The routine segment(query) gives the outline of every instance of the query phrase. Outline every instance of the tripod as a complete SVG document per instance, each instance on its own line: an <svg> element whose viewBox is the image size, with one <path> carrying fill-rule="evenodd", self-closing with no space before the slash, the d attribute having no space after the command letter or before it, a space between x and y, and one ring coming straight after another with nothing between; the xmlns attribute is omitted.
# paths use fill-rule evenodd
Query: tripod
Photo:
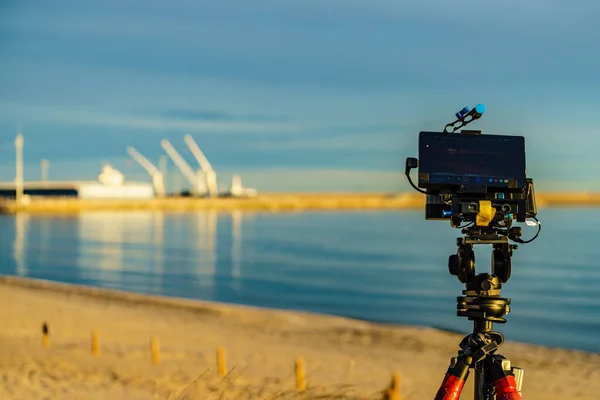
<svg viewBox="0 0 600 400"><path fill-rule="evenodd" d="M474 400L521 400L521 391L523 370L511 365L510 361L496 352L504 341L504 336L499 332L493 331L493 323L506 323L504 316L510 312L510 299L500 297L501 286L510 279L512 251L517 249L516 245L509 244L506 232L494 227L475 227L463 229L466 236L457 238L458 252L449 257L449 272L466 285L466 289L462 291L463 295L457 298L457 316L466 317L474 323L473 332L460 341L458 355L452 358L442 383L434 400L458 400L471 369L475 372L474 392ZM474 244L493 244L491 274L483 273L475 275L475 259L473 249Z"/></svg>

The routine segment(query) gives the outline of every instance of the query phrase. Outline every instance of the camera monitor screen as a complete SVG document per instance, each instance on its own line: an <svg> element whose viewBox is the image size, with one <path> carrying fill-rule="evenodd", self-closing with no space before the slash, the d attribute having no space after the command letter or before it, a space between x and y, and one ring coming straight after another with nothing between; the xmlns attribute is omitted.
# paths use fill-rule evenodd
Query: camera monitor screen
<svg viewBox="0 0 600 400"><path fill-rule="evenodd" d="M418 186L425 189L450 190L461 185L469 185L486 186L489 192L510 192L521 191L526 185L525 141L523 136L516 136L481 134L456 134L433 132L420 132L419 139L419 177Z"/></svg>

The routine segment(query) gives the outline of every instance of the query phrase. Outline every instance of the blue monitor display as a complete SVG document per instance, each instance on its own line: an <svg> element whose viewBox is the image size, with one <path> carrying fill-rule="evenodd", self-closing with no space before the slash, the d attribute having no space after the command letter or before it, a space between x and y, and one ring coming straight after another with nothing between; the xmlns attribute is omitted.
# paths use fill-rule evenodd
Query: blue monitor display
<svg viewBox="0 0 600 400"><path fill-rule="evenodd" d="M526 187L526 169L525 140L523 136L494 135L490 134L467 134L432 132L420 132L419 139L419 176L418 187L426 189L451 190L462 185L474 185L487 187L489 192L517 192Z"/></svg>

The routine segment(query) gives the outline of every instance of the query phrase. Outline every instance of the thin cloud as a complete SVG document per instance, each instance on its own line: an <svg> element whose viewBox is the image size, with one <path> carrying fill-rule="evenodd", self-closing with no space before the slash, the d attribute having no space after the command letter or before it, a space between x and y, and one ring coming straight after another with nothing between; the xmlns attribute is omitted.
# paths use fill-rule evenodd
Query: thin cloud
<svg viewBox="0 0 600 400"><path fill-rule="evenodd" d="M263 150L284 150L288 149L297 150L397 150L411 148L416 148L418 139L418 131L425 130L427 126L436 126L435 122L424 118L420 123L386 124L351 125L322 127L317 130L308 130L298 135L290 135L275 137L270 140L258 140L247 145L248 148ZM438 125L442 125L441 121Z"/></svg>
<svg viewBox="0 0 600 400"><path fill-rule="evenodd" d="M268 141L266 140L256 141L248 145L249 148L260 150L283 150L287 149L302 150L377 150L404 149L410 146L414 146L416 148L418 133L408 135L405 133L389 131L391 132L378 132L349 135L338 135L331 137L324 134L317 137L286 139L279 138Z"/></svg>
<svg viewBox="0 0 600 400"><path fill-rule="evenodd" d="M168 110L162 113L162 117L182 120L195 121L224 121L231 122L235 121L240 122L289 122L288 118L264 115L235 115L225 112L210 110L199 110L177 109L171 109L173 110Z"/></svg>
<svg viewBox="0 0 600 400"><path fill-rule="evenodd" d="M86 125L151 130L178 130L194 132L291 132L297 131L298 127L290 123L275 123L244 121L202 121L179 118L149 117L143 117L135 115L127 115L105 114L98 112L72 108L58 108L46 106L39 106L7 104L0 104L3 112L22 121L33 120L39 122L51 122L69 125Z"/></svg>

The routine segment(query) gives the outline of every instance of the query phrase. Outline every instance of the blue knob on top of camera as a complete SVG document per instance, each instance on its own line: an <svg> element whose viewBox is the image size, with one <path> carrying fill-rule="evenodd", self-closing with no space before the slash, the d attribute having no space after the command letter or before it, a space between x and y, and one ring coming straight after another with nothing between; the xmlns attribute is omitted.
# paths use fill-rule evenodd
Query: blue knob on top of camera
<svg viewBox="0 0 600 400"><path fill-rule="evenodd" d="M485 105L481 104L477 104L475 108L472 112L472 115L474 119L477 119L481 117L481 116L485 111L486 110Z"/></svg>

